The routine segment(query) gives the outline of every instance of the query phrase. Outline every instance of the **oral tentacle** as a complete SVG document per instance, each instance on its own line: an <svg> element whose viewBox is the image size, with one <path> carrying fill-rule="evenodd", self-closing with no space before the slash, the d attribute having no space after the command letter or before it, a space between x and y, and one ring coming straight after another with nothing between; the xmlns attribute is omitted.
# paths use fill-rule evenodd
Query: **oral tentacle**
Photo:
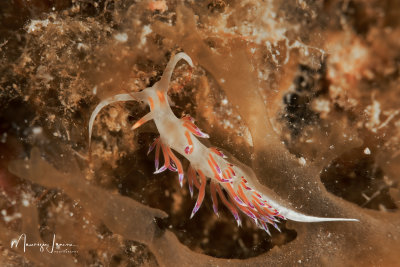
<svg viewBox="0 0 400 267"><path fill-rule="evenodd" d="M142 92L136 92L138 93L124 94L118 94L103 100L96 107L92 113L89 120L89 127L88 131L89 139L89 148L91 145L91 141L93 125L96 118L100 111L105 107L109 105L117 102L134 101L142 101L145 99L146 95Z"/></svg>

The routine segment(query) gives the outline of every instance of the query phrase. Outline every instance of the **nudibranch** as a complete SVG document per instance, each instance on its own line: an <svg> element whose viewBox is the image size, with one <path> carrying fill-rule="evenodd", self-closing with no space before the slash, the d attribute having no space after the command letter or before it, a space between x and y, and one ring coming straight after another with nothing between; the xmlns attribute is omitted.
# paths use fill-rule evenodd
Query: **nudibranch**
<svg viewBox="0 0 400 267"><path fill-rule="evenodd" d="M148 153L155 151L155 173L160 173L168 169L173 172L177 172L180 185L182 186L185 175L181 161L173 152L178 153L189 161L189 166L186 172L187 183L192 197L193 197L193 187L197 188L199 192L196 203L191 214L191 219L200 207L204 199L207 181L211 180L209 184L214 213L219 217L218 210L219 199L231 212L239 226L241 225L240 212L252 219L257 226L269 233L268 224L279 230L277 223L287 219L302 222L351 221L358 221L357 219L341 218L328 218L311 216L300 213L286 206L280 198L271 193L265 193L251 169L239 163L234 164L237 160L227 157L217 148L205 146L198 138L209 138L207 134L201 131L194 123L194 119L189 116L185 116L180 119L175 116L168 102L167 92L173 71L178 61L184 60L193 68L192 59L182 51L171 58L160 80L150 87L138 92L126 94L119 94L101 101L96 107L91 115L89 122L89 147L91 142L92 129L96 116L106 106L116 102L127 101L141 101L147 103L151 111L131 126L133 130L153 119L160 135L150 146ZM160 167L160 152L163 156L164 164Z"/></svg>

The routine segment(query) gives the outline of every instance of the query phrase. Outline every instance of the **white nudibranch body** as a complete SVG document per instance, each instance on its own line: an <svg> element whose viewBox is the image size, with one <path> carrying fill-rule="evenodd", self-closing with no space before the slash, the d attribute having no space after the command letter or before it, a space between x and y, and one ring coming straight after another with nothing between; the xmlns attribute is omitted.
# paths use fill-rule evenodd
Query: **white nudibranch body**
<svg viewBox="0 0 400 267"><path fill-rule="evenodd" d="M135 123L131 129L135 129L150 120L154 121L160 135L151 145L148 154L155 149L155 173L159 173L168 169L178 173L180 185L183 186L184 173L181 162L175 155L172 150L186 158L190 163L186 175L191 196L193 196L193 186L199 190L197 201L191 215L192 218L204 200L207 178L210 178L210 188L214 211L218 216L218 197L231 212L239 226L241 222L238 210L252 219L257 226L269 233L268 223L279 230L278 224L280 219L288 219L301 222L348 221L359 221L356 219L315 217L302 214L282 204L282 200L273 193L265 193L253 172L246 167L232 164L235 160L230 160L217 148L204 146L197 138L208 138L209 136L201 131L194 123L193 117L187 116L180 119L176 117L172 111L168 102L167 92L173 71L179 60L183 59L193 68L192 59L186 53L179 53L171 58L160 80L151 87L147 88L140 92L128 94L119 94L104 100L97 105L90 118L89 125L89 146L91 142L92 128L97 114L106 106L115 102L126 101L144 101L150 106L150 112ZM160 168L160 153L163 153L164 163Z"/></svg>

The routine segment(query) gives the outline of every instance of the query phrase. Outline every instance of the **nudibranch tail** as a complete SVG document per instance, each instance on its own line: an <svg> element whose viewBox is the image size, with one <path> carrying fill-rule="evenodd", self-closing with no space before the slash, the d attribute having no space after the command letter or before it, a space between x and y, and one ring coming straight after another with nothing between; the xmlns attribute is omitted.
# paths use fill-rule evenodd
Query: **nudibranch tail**
<svg viewBox="0 0 400 267"><path fill-rule="evenodd" d="M290 210L286 208L282 208L281 210L280 208L280 213L286 217L288 219L293 221L304 222L336 222L334 221L341 222L359 222L359 220L358 219L350 218L337 218L321 217L311 216L303 214L300 213L293 210Z"/></svg>

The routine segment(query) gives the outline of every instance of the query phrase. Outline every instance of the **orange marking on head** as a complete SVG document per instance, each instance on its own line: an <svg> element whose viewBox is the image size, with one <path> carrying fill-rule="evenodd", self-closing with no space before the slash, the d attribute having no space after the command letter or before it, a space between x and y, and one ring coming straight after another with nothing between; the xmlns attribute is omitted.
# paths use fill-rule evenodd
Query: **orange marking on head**
<svg viewBox="0 0 400 267"><path fill-rule="evenodd" d="M155 109L154 108L154 102L152 98L150 97L148 97L148 99L150 106L151 110Z"/></svg>
<svg viewBox="0 0 400 267"><path fill-rule="evenodd" d="M157 91L157 93L160 103L162 104L166 102L165 100L165 96L164 95L161 91Z"/></svg>

